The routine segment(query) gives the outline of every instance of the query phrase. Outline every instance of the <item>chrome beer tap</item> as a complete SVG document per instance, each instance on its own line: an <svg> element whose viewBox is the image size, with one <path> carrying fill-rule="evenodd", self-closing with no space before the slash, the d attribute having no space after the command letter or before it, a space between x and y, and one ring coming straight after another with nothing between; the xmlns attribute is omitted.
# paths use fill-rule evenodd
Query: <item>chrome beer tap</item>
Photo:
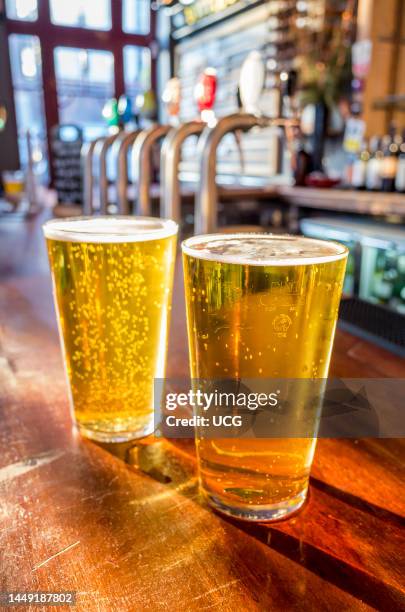
<svg viewBox="0 0 405 612"><path fill-rule="evenodd" d="M161 151L161 217L173 219L178 223L181 221L181 197L179 173L179 166L181 158L181 148L186 138L192 135L200 135L203 131L206 125L203 121L191 121L170 130L163 143Z"/></svg>
<svg viewBox="0 0 405 612"><path fill-rule="evenodd" d="M152 168L151 161L152 146L169 132L172 126L168 125L156 125L141 131L136 138L133 145L132 152L133 179L136 185L136 189L137 195L135 205L136 213L140 215L147 216L151 214L151 200L150 193Z"/></svg>
<svg viewBox="0 0 405 612"><path fill-rule="evenodd" d="M94 148L94 155L95 159L98 164L98 173L99 171L98 179L99 201L99 210L101 214L108 214L108 187L107 164L107 153L111 145L118 139L122 138L122 132L116 132L98 140Z"/></svg>
<svg viewBox="0 0 405 612"><path fill-rule="evenodd" d="M102 138L98 138L93 141L83 144L81 150L82 177L83 183L83 201L82 205L83 209L83 214L89 216L93 214L94 208L94 175L93 171L94 151L97 144Z"/></svg>
<svg viewBox="0 0 405 612"><path fill-rule="evenodd" d="M130 210L128 194L128 153L135 140L140 133L140 129L137 130L123 133L121 138L115 141L112 147L112 154L116 160L116 194L118 213L124 215L130 214Z"/></svg>
<svg viewBox="0 0 405 612"><path fill-rule="evenodd" d="M238 113L219 119L215 127L205 127L198 144L198 152L200 160L200 187L196 196L196 209L195 234L215 232L217 224L218 192L216 182L217 149L220 142L225 135L236 130L248 130L254 127L284 127L288 141L291 140L293 128L299 125L297 119L272 118L262 117L246 113Z"/></svg>
<svg viewBox="0 0 405 612"><path fill-rule="evenodd" d="M274 118L261 115L258 103L264 85L264 65L259 52L252 52L247 58L241 69L239 85L240 95L243 106L248 112L236 113L219 119L215 126L205 128L199 140L198 151L200 166L200 187L196 196L196 210L195 233L209 233L215 231L217 227L218 194L216 182L217 148L222 139L226 134L241 130L245 131L255 127L281 127L285 129L287 143L288 147L292 141L294 127L298 125L298 121L294 118Z"/></svg>
<svg viewBox="0 0 405 612"><path fill-rule="evenodd" d="M181 159L181 149L184 142L188 137L194 135L199 136L203 131L207 123L211 125L215 124L216 119L213 107L214 107L217 84L216 70L208 67L201 74L196 85L194 93L200 116L199 118L180 125L178 116L180 111L180 84L177 78L170 79L162 97L163 101L167 106L168 114L175 123L163 142L161 153L161 213L163 217L174 219L180 224L181 218L181 194L179 174L179 166Z"/></svg>

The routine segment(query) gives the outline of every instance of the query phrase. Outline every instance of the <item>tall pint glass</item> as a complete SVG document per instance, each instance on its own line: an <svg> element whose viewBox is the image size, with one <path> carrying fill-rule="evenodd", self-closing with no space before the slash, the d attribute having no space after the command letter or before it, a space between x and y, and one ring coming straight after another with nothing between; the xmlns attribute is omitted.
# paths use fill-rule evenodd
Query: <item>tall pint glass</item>
<svg viewBox="0 0 405 612"><path fill-rule="evenodd" d="M327 377L347 257L347 248L337 243L290 236L275 236L263 234L224 234L191 237L182 244L187 310L189 346L192 378L201 380L286 379L323 379ZM316 439L315 425L310 436L207 438L203 428L195 428L201 488L210 503L220 511L248 520L274 520L282 518L297 510L305 501ZM232 415L238 415L238 406L232 406Z"/></svg>
<svg viewBox="0 0 405 612"><path fill-rule="evenodd" d="M54 295L62 347L69 385L71 406L75 423L83 435L104 442L124 441L148 435L153 431L153 378L164 377L167 339L177 235L177 224L172 221L154 218L118 217L109 216L48 221L44 226L53 283Z"/></svg>

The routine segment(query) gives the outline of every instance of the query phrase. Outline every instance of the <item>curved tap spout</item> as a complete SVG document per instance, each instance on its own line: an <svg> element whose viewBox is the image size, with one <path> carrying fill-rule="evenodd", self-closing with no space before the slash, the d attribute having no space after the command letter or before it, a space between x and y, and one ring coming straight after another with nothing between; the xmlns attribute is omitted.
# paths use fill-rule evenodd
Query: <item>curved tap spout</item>
<svg viewBox="0 0 405 612"><path fill-rule="evenodd" d="M83 192L83 214L89 216L93 214L94 206L93 198L94 184L93 166L94 150L97 144L103 138L98 138L93 141L83 144L81 148L81 164L82 170Z"/></svg>
<svg viewBox="0 0 405 612"><path fill-rule="evenodd" d="M181 205L180 184L178 172L181 155L181 148L185 140L188 136L201 134L206 125L203 121L191 121L170 130L163 143L161 151L161 217L175 220L178 224L181 220Z"/></svg>
<svg viewBox="0 0 405 612"><path fill-rule="evenodd" d="M296 119L270 118L244 113L236 113L220 119L214 127L206 127L199 140L198 147L198 152L200 163L200 188L197 194L196 203L195 234L215 232L217 225L217 210L218 198L216 180L217 148L220 142L225 135L236 130L248 130L255 126L264 127L276 126L285 128L288 143L291 139L291 128L299 124Z"/></svg>
<svg viewBox="0 0 405 612"><path fill-rule="evenodd" d="M195 234L213 232L217 226L217 194L216 177L217 149L220 142L225 135L238 129L249 129L260 124L260 119L256 116L252 114L240 113L236 113L218 120L217 124L213 127L206 127L202 133L198 143L198 153L200 161L200 188L197 193L196 200Z"/></svg>
<svg viewBox="0 0 405 612"><path fill-rule="evenodd" d="M172 127L168 125L157 125L142 131L135 139L132 152L132 158L134 182L137 184L137 194L136 213L145 216L151 215L151 202L150 197L151 175L152 171L151 162L151 153L153 145L161 138L167 134Z"/></svg>
<svg viewBox="0 0 405 612"><path fill-rule="evenodd" d="M130 147L134 142L141 130L137 130L132 132L124 133L120 139L115 141L112 147L112 154L116 160L116 166L117 170L116 179L116 188L118 212L120 214L126 215L130 214L128 195L128 152Z"/></svg>
<svg viewBox="0 0 405 612"><path fill-rule="evenodd" d="M106 159L109 148L116 140L121 138L121 133L119 132L100 139L97 143L94 150L94 154L99 165L99 205L101 214L107 214L108 200L108 187L107 166Z"/></svg>

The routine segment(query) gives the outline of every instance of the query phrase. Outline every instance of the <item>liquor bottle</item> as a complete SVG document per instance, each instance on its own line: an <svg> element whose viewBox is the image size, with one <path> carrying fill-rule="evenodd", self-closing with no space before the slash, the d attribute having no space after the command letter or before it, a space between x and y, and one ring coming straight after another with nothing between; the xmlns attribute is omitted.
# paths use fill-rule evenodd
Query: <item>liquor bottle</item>
<svg viewBox="0 0 405 612"><path fill-rule="evenodd" d="M304 145L301 141L295 154L295 158L294 178L296 186L304 186L306 183L306 178L312 169L311 165L312 161L311 155L306 150Z"/></svg>
<svg viewBox="0 0 405 612"><path fill-rule="evenodd" d="M397 299L401 298L401 294L405 288L405 270L404 266L405 260L405 255L398 250L400 249L394 249L391 252L392 267L395 268L396 276L393 288L393 298Z"/></svg>
<svg viewBox="0 0 405 612"><path fill-rule="evenodd" d="M370 158L367 165L366 176L366 190L377 191L381 190L381 166L383 158L383 153L381 149L381 139L378 137L373 137L370 141Z"/></svg>
<svg viewBox="0 0 405 612"><path fill-rule="evenodd" d="M395 269L388 269L383 272L382 276L375 285L374 290L375 295L381 303L388 303L393 296L394 286L398 275Z"/></svg>
<svg viewBox="0 0 405 612"><path fill-rule="evenodd" d="M296 91L297 79L297 73L294 69L288 72L284 71L280 72L280 82L281 104L281 117L288 118L292 117L294 114L294 96Z"/></svg>
<svg viewBox="0 0 405 612"><path fill-rule="evenodd" d="M397 260L397 267L399 274L400 281L398 284L398 297L395 305L395 309L402 314L405 314L405 252L399 252Z"/></svg>
<svg viewBox="0 0 405 612"><path fill-rule="evenodd" d="M381 164L381 168L382 190L385 192L391 192L395 191L395 182L398 160L399 147L395 139L395 127L391 124L389 132L383 139L383 159Z"/></svg>
<svg viewBox="0 0 405 612"><path fill-rule="evenodd" d="M402 142L399 147L399 156L398 160L396 176L395 181L395 185L396 191L401 193L405 193L405 128L402 134Z"/></svg>
<svg viewBox="0 0 405 612"><path fill-rule="evenodd" d="M351 186L355 189L365 189L366 185L367 168L370 158L370 153L368 149L366 141L365 141L358 155L354 161L352 170L351 181Z"/></svg>

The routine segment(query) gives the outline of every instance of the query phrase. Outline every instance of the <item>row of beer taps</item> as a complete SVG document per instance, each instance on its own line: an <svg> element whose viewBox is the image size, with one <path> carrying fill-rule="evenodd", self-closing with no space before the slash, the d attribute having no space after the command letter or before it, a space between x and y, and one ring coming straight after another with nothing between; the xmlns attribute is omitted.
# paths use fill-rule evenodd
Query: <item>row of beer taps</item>
<svg viewBox="0 0 405 612"><path fill-rule="evenodd" d="M295 119L270 118L247 113L235 113L219 119L215 126L207 126L203 121L190 121L175 127L168 125L155 125L144 130L137 130L130 132L121 132L98 139L83 146L83 212L87 215L108 213L108 199L107 153L110 147L112 156L116 166L116 210L118 214L126 215L133 214L151 216L151 185L152 179L151 154L154 144L163 138L160 156L160 183L161 215L181 223L181 187L179 173L182 145L188 136L199 135L196 151L196 156L199 161L199 182L196 190L195 211L195 233L213 233L217 227L218 205L218 192L216 182L217 149L220 142L227 133L259 127L279 126L285 129L287 143L291 141L291 130L298 124ZM132 157L133 179L135 190L133 210L131 210L128 188L128 155L132 146ZM99 178L95 186L95 173ZM94 166L99 166L94 174Z"/></svg>
<svg viewBox="0 0 405 612"><path fill-rule="evenodd" d="M152 179L152 151L157 143L162 141L160 152L160 213L162 217L170 218L181 224L181 186L179 174L179 168L183 143L190 136L197 136L196 155L199 166L199 180L196 188L195 203L195 233L210 233L216 231L218 222L218 192L216 182L218 145L226 134L249 130L253 128L276 126L284 129L286 146L291 146L295 127L298 123L295 118L271 117L262 116L251 104L250 112L238 112L207 123L203 119L190 121L177 126L157 124L142 130L124 131L99 138L83 147L82 153L83 171L83 211L87 216L97 213L106 214L110 213L109 200L109 182L107 172L107 155L109 151L115 167L115 183L116 187L115 210L118 214L126 215L133 214L150 216L152 211L151 187ZM130 157L132 168L132 198L129 192L129 174L128 161ZM129 204L133 199L133 207Z"/></svg>

